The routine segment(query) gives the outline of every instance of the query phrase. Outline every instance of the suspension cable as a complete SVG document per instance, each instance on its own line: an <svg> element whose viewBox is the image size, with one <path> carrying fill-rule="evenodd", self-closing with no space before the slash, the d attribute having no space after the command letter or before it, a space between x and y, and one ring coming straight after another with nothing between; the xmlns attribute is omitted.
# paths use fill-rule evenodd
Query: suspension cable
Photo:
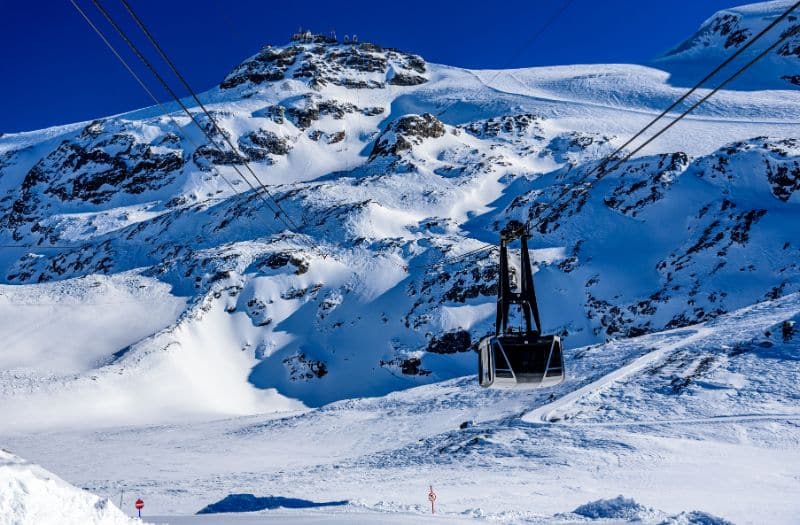
<svg viewBox="0 0 800 525"><path fill-rule="evenodd" d="M180 98L130 39L127 35L111 16L103 7L98 0L91 0L95 6L112 26L120 36L153 75L179 105L192 121L205 135L209 141L220 153L224 155L224 150L220 147L212 136L209 130L202 126L196 118L189 110ZM241 179L247 183L257 196L261 196L270 211L274 213L277 217L278 213L249 180L244 175L235 164L232 164L233 169L237 172Z"/></svg>
<svg viewBox="0 0 800 525"><path fill-rule="evenodd" d="M765 49L718 85L702 98L681 113L643 143L633 150L628 153L616 163L609 170L603 169L594 180L588 182L581 188L572 191L572 196L576 197L584 194L593 188L605 175L614 171L636 154L688 115L698 107L764 57L779 45L789 38L800 33L800 26L797 26L787 31L776 41ZM581 179L580 183L584 183L588 177L588 174ZM799 1L792 9L800 5ZM538 227L542 221L538 221L536 225Z"/></svg>
<svg viewBox="0 0 800 525"><path fill-rule="evenodd" d="M178 132L180 132L181 127L168 110L158 99L126 61L117 51L103 33L74 0L70 0L72 5L111 51L141 87L160 109L165 116L172 122ZM236 194L240 193L227 177L226 177L214 166L215 171L228 185ZM188 133L182 133L184 137L190 142L196 150L200 146L192 139Z"/></svg>
<svg viewBox="0 0 800 525"><path fill-rule="evenodd" d="M629 159L635 154L648 145L673 126L727 85L764 57L775 48L789 38L800 33L800 26L796 26L791 30L787 31L784 35L771 45L726 79L697 102L691 106L642 144L629 153L613 166L609 171L613 171ZM800 5L799 1L796 5Z"/></svg>
<svg viewBox="0 0 800 525"><path fill-rule="evenodd" d="M222 132L212 115L208 111L184 77L169 58L139 17L126 0L120 0L123 5L150 42L164 61L178 78L190 94L195 102L209 119L216 131L222 136L239 160L241 160L246 168L261 187L272 200L279 212L283 214L291 225L290 229L299 230L299 226L295 223L256 174L235 146L228 135Z"/></svg>
<svg viewBox="0 0 800 525"><path fill-rule="evenodd" d="M732 62L757 41L783 20L789 16L791 12L800 6L800 1L798 1L786 11L762 29L759 33L749 40L739 49L721 63L663 111L612 153L605 158L602 162L594 167L586 176L587 177L599 169L603 169L613 158L627 147L636 139L683 102L700 88L709 80Z"/></svg>
<svg viewBox="0 0 800 525"><path fill-rule="evenodd" d="M616 162L612 168L608 170L603 168L600 174L582 188L574 189L577 185L585 183L590 175L612 160L619 152L692 94L704 83L715 75L753 44L800 6L800 1L798 1L751 39L733 55L724 61L670 106L638 132L628 141L584 175L570 187L571 191L566 189L551 203L545 206L550 208L567 194L571 194L573 198L587 192L608 173L612 172L698 107L760 60L776 47L789 38L800 33L800 27L796 27L787 31L776 41L723 81L697 102L682 112L673 120L642 144ZM445 264L462 259L489 249L495 246L488 244L482 248L475 249L455 257L443 260L434 265ZM534 226L538 228L544 221L540 218ZM526 226L530 227L530 219Z"/></svg>

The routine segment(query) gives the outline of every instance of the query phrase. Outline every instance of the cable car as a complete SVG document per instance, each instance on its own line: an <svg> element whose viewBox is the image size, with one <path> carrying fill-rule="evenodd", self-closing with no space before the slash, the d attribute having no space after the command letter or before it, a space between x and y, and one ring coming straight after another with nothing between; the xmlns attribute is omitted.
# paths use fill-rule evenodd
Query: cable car
<svg viewBox="0 0 800 525"><path fill-rule="evenodd" d="M495 334L481 340L478 347L479 354L478 373L480 386L486 387L543 388L561 383L565 377L561 338L556 335L542 335L540 317L537 305L527 241L531 236L524 224L512 220L501 233L500 246L500 266ZM521 244L519 291L511 292L508 258L508 245L518 239ZM512 304L519 307L525 322L525 329L509 326L509 316Z"/></svg>

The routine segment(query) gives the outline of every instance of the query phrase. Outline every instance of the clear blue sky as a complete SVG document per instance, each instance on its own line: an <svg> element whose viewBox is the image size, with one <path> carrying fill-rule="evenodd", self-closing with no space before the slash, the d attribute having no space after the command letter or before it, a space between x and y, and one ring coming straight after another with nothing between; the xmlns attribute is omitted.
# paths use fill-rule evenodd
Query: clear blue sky
<svg viewBox="0 0 800 525"><path fill-rule="evenodd" d="M338 35L358 33L360 39L417 53L429 61L472 68L490 68L604 62L646 63L693 33L701 22L720 9L747 2L727 0L576 0L532 46L522 46L565 0L358 0L354 1L180 0L129 0L197 91L204 91L218 82L238 63L266 43L283 44L300 25L322 33L335 29ZM151 105L150 101L72 7L68 0L0 0L0 132L23 131L109 115ZM139 34L117 0L101 0L131 34ZM77 1L98 22L103 22L89 0ZM140 65L118 38L111 39L133 64ZM167 95L154 85L154 91L166 101ZM100 24L113 37L112 28ZM151 50L138 38L143 49Z"/></svg>

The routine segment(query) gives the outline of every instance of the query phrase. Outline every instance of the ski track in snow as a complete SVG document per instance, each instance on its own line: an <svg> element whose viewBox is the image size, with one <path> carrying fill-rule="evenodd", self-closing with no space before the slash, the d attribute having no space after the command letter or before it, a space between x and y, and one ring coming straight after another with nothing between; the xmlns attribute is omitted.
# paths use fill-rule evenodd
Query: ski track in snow
<svg viewBox="0 0 800 525"><path fill-rule="evenodd" d="M595 102L590 99L592 93L586 93L587 100L566 98L555 92L540 91L527 85L512 72L504 72L498 77L492 76L489 83L482 77L489 72L476 71L472 73L479 82L484 86L501 94L520 95L543 102L556 102L566 105L603 110L625 114L635 114L654 118L661 114L661 109L638 108L621 105L613 105L601 102ZM797 126L797 116L791 115L784 119L768 119L760 120L734 116L726 117L697 114L693 112L683 118L682 121L707 123L730 124L738 124L743 123L757 125L772 125L782 127ZM496 80L506 74L521 86L521 91L513 91L510 86L503 84L498 84ZM683 106L679 106L665 117L669 119L659 125L662 126L678 115ZM697 91L699 97L705 96L709 90L703 89ZM793 92L788 92L789 96L794 96ZM679 90L676 98L682 94ZM657 123L656 130L660 127Z"/></svg>
<svg viewBox="0 0 800 525"><path fill-rule="evenodd" d="M689 345L712 334L713 330L706 327L699 327L689 336L674 343L666 345L635 359L631 363L624 365L599 379L570 392L566 395L553 402L538 408L524 415L522 419L527 422L550 422L554 420L554 413L567 407L588 393L596 393L614 382L641 371L648 365L661 359L673 350Z"/></svg>

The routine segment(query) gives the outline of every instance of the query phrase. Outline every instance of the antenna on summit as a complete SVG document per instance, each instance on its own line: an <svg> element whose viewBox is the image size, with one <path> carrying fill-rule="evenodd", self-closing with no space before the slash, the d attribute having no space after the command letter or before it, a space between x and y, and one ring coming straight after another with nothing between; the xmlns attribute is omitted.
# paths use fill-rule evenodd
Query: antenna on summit
<svg viewBox="0 0 800 525"><path fill-rule="evenodd" d="M292 36L292 40L307 43L311 42L313 39L313 34L309 29L304 30L301 25L296 33Z"/></svg>

